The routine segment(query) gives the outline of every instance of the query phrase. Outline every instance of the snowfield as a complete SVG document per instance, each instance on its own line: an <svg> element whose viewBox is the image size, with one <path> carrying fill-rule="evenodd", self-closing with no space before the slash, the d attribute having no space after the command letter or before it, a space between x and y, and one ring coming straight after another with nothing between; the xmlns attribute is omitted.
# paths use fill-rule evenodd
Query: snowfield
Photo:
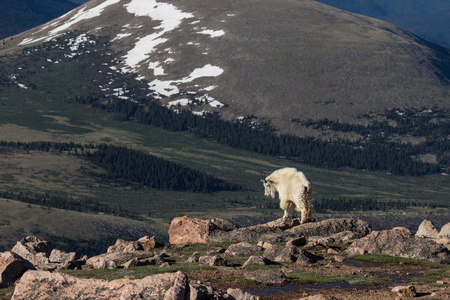
<svg viewBox="0 0 450 300"><path fill-rule="evenodd" d="M93 19L101 16L105 9L114 5L120 5L122 10L139 18L149 18L151 22L139 19L139 24L123 24L119 33L111 39L112 43L124 43L120 41L126 38L130 49L121 57L116 57L117 64L110 69L119 70L123 73L136 73L140 80L145 78L143 74L148 74L149 69L154 76L149 84L149 94L169 97L180 93L178 85L192 82L199 78L220 76L224 71L221 67L210 64L199 66L190 71L186 69L186 76L178 79L167 79L170 75L165 71L164 67L175 61L173 48L165 47L162 51L160 46L168 41L167 34L179 30L182 22L186 21L195 26L193 30L198 34L207 35L211 38L216 38L225 35L225 30L212 30L201 26L201 19L197 19L192 13L182 11L172 4L151 0L131 0L127 1L113 0L105 0L96 6L88 8L91 1L80 7L75 14L71 12L51 22L32 35L40 33L39 37L33 38L25 38L19 45L28 45L32 43L48 41L67 32L76 29L75 25L85 20ZM67 54L67 58L75 57L80 46L89 40L84 32L69 43L72 53ZM220 102L206 95L203 102L215 107L224 106ZM202 87L196 84L194 94L204 91L210 91L218 86L212 85ZM140 24L153 24L156 21L151 34L143 35L141 28L145 26ZM175 100L178 102L171 102L171 105L188 105L186 101ZM201 47L199 42L189 42L185 44ZM154 60L156 52L159 57L166 56L163 60ZM202 55L208 56L208 52L203 50ZM122 90L117 94L123 94ZM67 19L70 14L74 15ZM100 31L101 23L98 28Z"/></svg>

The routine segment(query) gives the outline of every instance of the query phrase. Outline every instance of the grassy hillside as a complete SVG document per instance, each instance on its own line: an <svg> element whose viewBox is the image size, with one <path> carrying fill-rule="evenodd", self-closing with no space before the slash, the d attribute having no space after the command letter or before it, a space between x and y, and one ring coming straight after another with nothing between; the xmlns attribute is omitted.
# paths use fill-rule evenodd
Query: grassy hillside
<svg viewBox="0 0 450 300"><path fill-rule="evenodd" d="M365 0L353 1L319 0L318 2L324 3L343 10L384 20L408 30L421 37L444 46L450 48L450 6L449 2L436 0L430 1L386 1L382 0L372 1Z"/></svg>

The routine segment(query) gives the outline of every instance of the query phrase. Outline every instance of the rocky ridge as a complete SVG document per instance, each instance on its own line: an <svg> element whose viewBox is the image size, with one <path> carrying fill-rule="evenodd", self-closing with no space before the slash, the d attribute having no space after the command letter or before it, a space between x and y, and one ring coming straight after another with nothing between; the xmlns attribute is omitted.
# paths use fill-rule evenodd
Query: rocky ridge
<svg viewBox="0 0 450 300"><path fill-rule="evenodd" d="M408 229L400 227L382 231L372 231L369 223L358 219L333 219L299 225L298 220L281 219L260 225L242 228L228 221L219 219L207 220L195 219L184 216L173 220L169 230L170 244L160 244L152 237L147 236L135 241L126 241L119 239L102 255L80 258L74 253L67 253L53 248L52 244L35 237L27 237L18 242L12 250L0 254L1 287L16 285L12 299L44 298L49 299L109 299L113 298L128 299L260 299L266 296L253 295L236 284L210 284L208 278L199 271L190 273L176 270L178 251L195 244L215 245L219 242L228 245L225 249L212 246L205 256L195 252L186 259L186 263L208 266L219 276L240 276L257 284L283 286L292 281L292 274L296 270L325 266L328 272L344 272L347 267L344 262L353 256L367 253L428 260L441 264L450 264L449 224L445 225L440 232L425 219L414 236ZM112 280L78 278L75 273L67 274L63 270L126 269L151 265L159 266L162 274L150 275L140 279L123 278ZM417 290L413 285L403 288L397 287L388 293L398 294L403 292L410 295ZM442 281L443 291L450 293L447 286L450 282ZM172 268L168 274L164 268Z"/></svg>

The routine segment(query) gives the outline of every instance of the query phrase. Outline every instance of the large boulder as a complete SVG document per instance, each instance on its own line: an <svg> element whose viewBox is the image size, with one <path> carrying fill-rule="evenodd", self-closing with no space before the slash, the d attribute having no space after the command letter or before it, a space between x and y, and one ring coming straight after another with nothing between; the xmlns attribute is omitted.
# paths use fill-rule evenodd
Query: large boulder
<svg viewBox="0 0 450 300"><path fill-rule="evenodd" d="M407 258L422 259L426 259L434 262L446 264L450 263L450 251L443 246L431 240L417 237L412 234L408 229L402 227L398 227L391 230L374 231L365 237L355 241L351 245L346 251L348 254L352 255L368 253L375 254L382 254Z"/></svg>
<svg viewBox="0 0 450 300"><path fill-rule="evenodd" d="M432 223L431 221L425 220L420 224L420 225L415 235L415 236L425 238L437 239L439 233L438 231Z"/></svg>
<svg viewBox="0 0 450 300"><path fill-rule="evenodd" d="M442 227L440 232L439 233L437 238L439 239L442 238L450 238L450 223L445 224L443 227Z"/></svg>
<svg viewBox="0 0 450 300"><path fill-rule="evenodd" d="M352 232L356 237L360 238L365 236L372 231L371 227L369 223L360 219L346 218L339 218L335 219L329 219L318 222L307 223L296 226L290 229L286 230L286 233L292 236L303 236L307 237L316 236L327 237L338 233L345 232Z"/></svg>
<svg viewBox="0 0 450 300"><path fill-rule="evenodd" d="M21 277L23 273L24 273L28 270L35 270L34 266L28 261L24 259L18 255L9 251L5 251L7 252L0 253L0 288L4 288L14 284L15 281Z"/></svg>
<svg viewBox="0 0 450 300"><path fill-rule="evenodd" d="M122 252L146 251L150 252L163 245L157 242L154 236L153 237L143 236L139 240L135 241L126 241L122 239L117 239L115 244L107 248L107 253Z"/></svg>
<svg viewBox="0 0 450 300"><path fill-rule="evenodd" d="M304 265L314 263L320 259L320 257L316 256L309 252L300 249L300 248L293 246L286 246L274 245L274 246L264 251L263 256L271 261L278 262L285 262L296 263Z"/></svg>
<svg viewBox="0 0 450 300"><path fill-rule="evenodd" d="M169 242L172 244L195 243L207 244L209 241L209 236L213 227L212 221L208 220L204 220L192 218L186 216L175 218L172 221L168 232L169 236Z"/></svg>
<svg viewBox="0 0 450 300"><path fill-rule="evenodd" d="M237 242L241 241L252 242L257 242L262 241L274 243L275 242L286 242L292 239L302 236L308 237L313 236L320 236L325 237L342 232L352 232L355 238L359 238L364 236L371 232L371 228L369 223L358 219L346 219L348 218L326 220L319 222L315 222L298 225L296 220L284 219L276 220L265 224L261 224L243 228L221 219L207 220L196 219L185 216L173 219L169 231L169 240L171 244L194 243L201 243L206 244L212 242Z"/></svg>
<svg viewBox="0 0 450 300"><path fill-rule="evenodd" d="M151 258L155 256L155 254L150 252L144 251L140 251L126 252L115 252L107 253L96 256L90 258L86 261L86 265L95 269L102 269L106 268L113 269L124 264L129 261L135 258L142 260Z"/></svg>
<svg viewBox="0 0 450 300"><path fill-rule="evenodd" d="M260 246L255 244L251 244L247 242L243 242L239 243L230 245L226 251L224 252L225 256L234 257L242 257L246 256L248 257L253 255L258 252L262 252L264 249Z"/></svg>
<svg viewBox="0 0 450 300"><path fill-rule="evenodd" d="M132 280L125 278L110 281L99 279L85 279L55 272L53 273L46 271L27 271L17 283L11 300L28 299L75 299L79 300L88 299L168 299L224 299L227 295L210 287L196 283L190 283L186 275L182 272L172 273L167 273L148 276L142 279Z"/></svg>
<svg viewBox="0 0 450 300"><path fill-rule="evenodd" d="M29 261L36 266L42 266L48 263L48 259L51 253L54 248L52 244L48 241L44 241L34 236L29 236L19 241L18 241L11 251L17 254L23 258Z"/></svg>

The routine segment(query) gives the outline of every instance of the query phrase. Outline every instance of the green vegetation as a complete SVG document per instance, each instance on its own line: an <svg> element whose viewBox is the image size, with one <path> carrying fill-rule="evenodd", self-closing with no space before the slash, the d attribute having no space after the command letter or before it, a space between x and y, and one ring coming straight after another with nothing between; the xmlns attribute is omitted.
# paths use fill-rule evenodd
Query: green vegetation
<svg viewBox="0 0 450 300"><path fill-rule="evenodd" d="M449 269L450 271L450 267L448 266L432 262L427 260L423 260L407 258L395 257L386 255L374 254L366 254L360 255L352 256L352 259L363 261L381 263L399 263L404 264L424 266L425 267L440 268L444 270Z"/></svg>

